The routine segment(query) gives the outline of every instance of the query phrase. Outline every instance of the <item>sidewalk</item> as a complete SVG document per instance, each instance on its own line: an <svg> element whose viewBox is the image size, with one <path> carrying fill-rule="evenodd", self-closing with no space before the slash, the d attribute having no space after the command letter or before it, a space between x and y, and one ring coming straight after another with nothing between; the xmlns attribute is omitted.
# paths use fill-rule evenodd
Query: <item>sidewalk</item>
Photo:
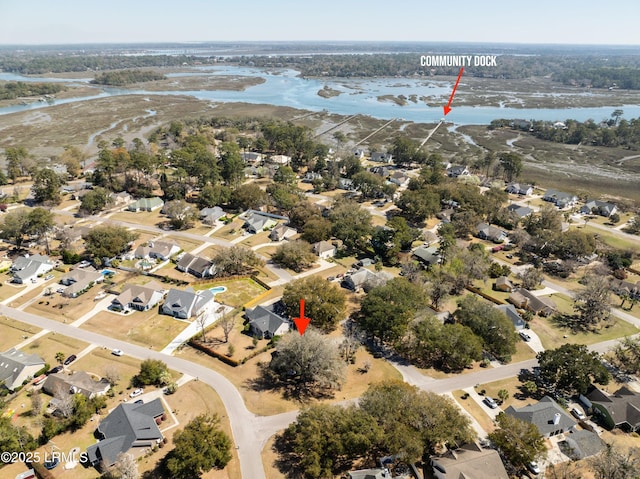
<svg viewBox="0 0 640 479"><path fill-rule="evenodd" d="M169 355L173 354L174 351L184 343L200 332L203 326L196 320L193 320L188 326L169 343L166 347L161 350L161 353ZM234 308L227 306L221 306L216 312L209 314L204 325L205 330L209 326L217 321L225 314Z"/></svg>

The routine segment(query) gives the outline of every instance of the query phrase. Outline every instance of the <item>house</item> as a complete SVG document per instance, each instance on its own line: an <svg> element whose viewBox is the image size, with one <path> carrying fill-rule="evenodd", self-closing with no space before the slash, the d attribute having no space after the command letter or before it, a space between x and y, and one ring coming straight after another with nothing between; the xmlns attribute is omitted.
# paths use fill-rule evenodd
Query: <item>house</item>
<svg viewBox="0 0 640 479"><path fill-rule="evenodd" d="M274 312L272 306L259 306L245 311L245 315L249 321L250 333L254 336L260 338L265 338L269 339L275 336L279 336L284 334L290 330L291 326L289 321L283 318Z"/></svg>
<svg viewBox="0 0 640 479"><path fill-rule="evenodd" d="M363 159L365 156L365 151L362 149L353 149L354 157L358 159Z"/></svg>
<svg viewBox="0 0 640 479"><path fill-rule="evenodd" d="M274 164L283 165L288 165L291 161L291 157L284 155L274 155L269 158L270 162Z"/></svg>
<svg viewBox="0 0 640 479"><path fill-rule="evenodd" d="M512 183L507 186L505 190L507 193L525 196L529 196L533 194L533 186L524 184L516 183Z"/></svg>
<svg viewBox="0 0 640 479"><path fill-rule="evenodd" d="M92 268L78 268L73 270L72 270L64 276L60 278L60 283L67 286L62 294L64 297L75 298L82 294L92 287L95 284L102 283L104 279L104 275Z"/></svg>
<svg viewBox="0 0 640 479"><path fill-rule="evenodd" d="M545 201L551 202L561 209L568 208L572 208L575 204L578 199L576 195L559 191L552 189L548 189L545 193L542 199Z"/></svg>
<svg viewBox="0 0 640 479"><path fill-rule="evenodd" d="M45 360L35 354L28 354L14 348L12 348L7 351L0 353L0 383L11 391L22 385L24 381L35 376L35 373L41 370L45 365Z"/></svg>
<svg viewBox="0 0 640 479"><path fill-rule="evenodd" d="M379 176L383 178L390 176L391 172L391 168L384 166L375 166L371 168L370 167L370 172Z"/></svg>
<svg viewBox="0 0 640 479"><path fill-rule="evenodd" d="M181 247L177 244L172 242L168 242L159 240L151 240L148 242L149 248L149 257L165 261L169 259L176 254L181 251Z"/></svg>
<svg viewBox="0 0 640 479"><path fill-rule="evenodd" d="M513 291L507 300L516 307L521 309L525 309L541 316L549 316L556 312L557 308L556 304L549 298L542 296L536 296L526 289L520 288Z"/></svg>
<svg viewBox="0 0 640 479"><path fill-rule="evenodd" d="M367 291L371 288L384 285L393 277L392 275L383 271L375 273L365 268L360 268L356 272L344 276L342 283L343 286L353 291L357 291L361 289Z"/></svg>
<svg viewBox="0 0 640 479"><path fill-rule="evenodd" d="M348 472L349 479L390 479L392 474L386 469L375 468L377 469L368 469L352 471Z"/></svg>
<svg viewBox="0 0 640 479"><path fill-rule="evenodd" d="M217 304L214 300L214 294L209 290L194 291L191 287L184 290L170 289L161 308L162 314L168 315L178 319L183 319L187 320L208 312L214 309Z"/></svg>
<svg viewBox="0 0 640 479"><path fill-rule="evenodd" d="M31 256L28 255L22 256L16 259L10 269L13 274L12 282L20 284L25 284L31 281L35 281L36 278L50 272L55 265L50 261L48 256L36 254Z"/></svg>
<svg viewBox="0 0 640 479"><path fill-rule="evenodd" d="M576 422L570 415L549 396L545 396L537 403L518 408L511 406L504 410L505 414L512 416L529 423L536 425L541 435L546 438L574 430Z"/></svg>
<svg viewBox="0 0 640 479"><path fill-rule="evenodd" d="M134 212L144 211L151 212L160 209L164 206L164 202L158 197L154 197L150 198L142 198L133 202L127 206L126 210Z"/></svg>
<svg viewBox="0 0 640 479"><path fill-rule="evenodd" d="M504 276L503 276L496 278L494 285L494 290L506 292L512 292L514 288L514 286L508 278Z"/></svg>
<svg viewBox="0 0 640 479"><path fill-rule="evenodd" d="M376 162L384 163L388 164L393 162L393 155L389 153L375 152L374 151L371 155L371 161Z"/></svg>
<svg viewBox="0 0 640 479"><path fill-rule="evenodd" d="M572 430L565 438L568 448L572 450L571 456L573 460L577 460L596 455L604 449L605 444L599 436L593 432L586 430Z"/></svg>
<svg viewBox="0 0 640 479"><path fill-rule="evenodd" d="M214 225L221 218L225 216L225 212L218 206L210 208L205 208L201 209L199 214L200 216L200 220L204 223L208 225Z"/></svg>
<svg viewBox="0 0 640 479"><path fill-rule="evenodd" d="M433 469L433 475L437 479L510 479L508 475L497 451L493 449L484 449L474 442L466 444L459 448L454 450L450 450L441 456L431 456L431 465Z"/></svg>
<svg viewBox="0 0 640 479"><path fill-rule="evenodd" d="M390 182L400 187L407 187L410 181L410 177L406 175L406 173L402 171L397 171L393 173L392 173L389 179Z"/></svg>
<svg viewBox="0 0 640 479"><path fill-rule="evenodd" d="M312 183L316 181L322 180L322 174L318 172L311 171L307 171L304 176L302 180L303 182L308 183Z"/></svg>
<svg viewBox="0 0 640 479"><path fill-rule="evenodd" d="M494 306L498 310L502 311L513 324L516 331L524 329L527 324L517 311L515 307L511 304L503 304Z"/></svg>
<svg viewBox="0 0 640 479"><path fill-rule="evenodd" d="M298 231L293 228L285 225L281 224L274 227L271 231L269 236L272 241L282 241L296 235Z"/></svg>
<svg viewBox="0 0 640 479"><path fill-rule="evenodd" d="M633 299L640 300L640 281L636 282L635 284L628 281L612 279L610 283L611 290L616 294L623 297L628 297L629 299Z"/></svg>
<svg viewBox="0 0 640 479"><path fill-rule="evenodd" d="M609 217L617 212L617 208L614 204L597 200L588 200L585 205L580 208L579 212L582 214L596 214L605 217Z"/></svg>
<svg viewBox="0 0 640 479"><path fill-rule="evenodd" d="M314 243L312 247L313 252L317 255L322 259L327 259L335 256L337 249L335 245L326 241L319 241L321 242Z"/></svg>
<svg viewBox="0 0 640 479"><path fill-rule="evenodd" d="M426 247L424 246L420 246L414 250L413 255L421 262L427 266L429 266L440 263L441 257L437 246Z"/></svg>
<svg viewBox="0 0 640 479"><path fill-rule="evenodd" d="M507 211L516 219L520 219L528 216L533 213L533 209L528 207L515 204L512 204L507 207Z"/></svg>
<svg viewBox="0 0 640 479"><path fill-rule="evenodd" d="M158 282L152 281L143 286L132 284L128 284L117 297L112 300L111 305L111 309L118 311L128 312L133 310L142 311L147 311L154 307L161 301L165 293L164 289Z"/></svg>
<svg viewBox="0 0 640 479"><path fill-rule="evenodd" d="M477 232L476 236L481 239L491 241L495 243L499 243L503 241L507 237L506 232L497 227L490 225L486 223L480 223L476 226Z"/></svg>
<svg viewBox="0 0 640 479"><path fill-rule="evenodd" d="M117 193L110 193L109 196L110 199L115 206L123 206L128 204L134 200L131 195L125 191L122 191Z"/></svg>
<svg viewBox="0 0 640 479"><path fill-rule="evenodd" d="M470 173L466 166L455 165L447 169L447 173L448 177L453 178L457 178L461 176L468 176Z"/></svg>
<svg viewBox="0 0 640 479"><path fill-rule="evenodd" d="M106 394L112 385L104 378L97 380L91 375L83 371L78 371L71 374L65 372L61 372L48 375L42 387L45 392L53 396L56 396L61 393L68 394L82 394L89 399Z"/></svg>
<svg viewBox="0 0 640 479"><path fill-rule="evenodd" d="M199 278L206 278L214 276L216 272L216 266L212 261L206 258L194 255L190 253L185 253L179 260L177 264L177 270L188 273Z"/></svg>
<svg viewBox="0 0 640 479"><path fill-rule="evenodd" d="M253 165L255 165L261 162L262 160L262 154L257 152L245 152L241 154L241 156L245 163Z"/></svg>
<svg viewBox="0 0 640 479"><path fill-rule="evenodd" d="M341 189L349 191L355 191L355 186L354 188L353 180L349 178L342 178L342 177L338 179L338 188Z"/></svg>
<svg viewBox="0 0 640 479"><path fill-rule="evenodd" d="M160 397L149 402L140 404L132 404L124 403L117 406L100 424L97 429L97 435L101 440L97 443L87 448L87 460L94 467L102 464L106 469L116 463L118 454L125 453L133 447L151 447L157 444L162 440L163 436L158 427L157 423L165 412Z"/></svg>
<svg viewBox="0 0 640 479"><path fill-rule="evenodd" d="M640 432L640 393L631 390L626 387L621 387L612 395L595 387L585 395L587 400L591 402L591 406L595 415L601 418L605 426L612 428L616 427L628 432Z"/></svg>
<svg viewBox="0 0 640 479"><path fill-rule="evenodd" d="M264 230L269 229L276 225L278 223L274 219L266 215L256 212L251 211L246 214L245 219L244 228L250 233L254 234L260 232Z"/></svg>

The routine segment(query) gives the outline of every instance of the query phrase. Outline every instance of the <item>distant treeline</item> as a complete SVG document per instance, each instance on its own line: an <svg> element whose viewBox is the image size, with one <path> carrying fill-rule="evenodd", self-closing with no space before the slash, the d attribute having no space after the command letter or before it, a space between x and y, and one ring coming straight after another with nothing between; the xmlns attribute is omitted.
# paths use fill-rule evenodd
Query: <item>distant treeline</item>
<svg viewBox="0 0 640 479"><path fill-rule="evenodd" d="M640 118L635 118L628 120L618 118L622 115L622 110L615 110L611 120L598 123L592 120L581 122L574 120L567 120L563 123L553 123L541 121L507 120L505 119L492 121L489 128L494 129L504 127L525 131L540 139L567 144L577 144L607 147L620 147L632 150L640 150Z"/></svg>
<svg viewBox="0 0 640 479"><path fill-rule="evenodd" d="M37 56L10 56L0 57L0 69L5 71L26 74L35 74L105 70L111 70L136 68L191 65L208 62L206 58L180 55L176 56L164 55L118 56L101 56L97 55L87 56L75 56L39 55Z"/></svg>
<svg viewBox="0 0 640 479"><path fill-rule="evenodd" d="M10 100L22 97L37 96L53 94L66 90L66 87L60 84L52 83L38 83L16 82L0 83L0 100Z"/></svg>
<svg viewBox="0 0 640 479"><path fill-rule="evenodd" d="M152 71L144 70L123 70L119 71L112 71L99 74L90 82L94 84L117 86L121 86L129 84L166 79L166 76Z"/></svg>
<svg viewBox="0 0 640 479"><path fill-rule="evenodd" d="M521 79L533 77L549 76L555 81L570 85L602 88L615 86L626 89L640 89L640 56L632 55L619 55L608 58L596 56L575 55L498 55L497 67L465 67L465 75L482 78L513 79ZM433 68L420 66L420 55L416 53L388 54L379 53L371 55L323 55L266 57L267 56L236 57L229 60L242 64L260 67L276 67L283 66L297 69L305 76L354 77L437 76L456 76L460 67L441 67Z"/></svg>

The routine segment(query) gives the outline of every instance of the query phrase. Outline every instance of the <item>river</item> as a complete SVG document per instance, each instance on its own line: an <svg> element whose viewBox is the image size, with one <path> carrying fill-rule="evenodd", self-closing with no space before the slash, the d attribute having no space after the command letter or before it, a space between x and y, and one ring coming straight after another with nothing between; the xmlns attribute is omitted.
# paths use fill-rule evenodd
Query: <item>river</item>
<svg viewBox="0 0 640 479"><path fill-rule="evenodd" d="M206 66L191 72L171 73L166 77L235 75L265 78L265 82L242 91L154 91L113 88L102 88L100 93L92 96L62 99L56 99L53 104L63 104L110 96L133 95L186 95L213 102L241 102L291 107L311 111L323 111L345 115L362 114L381 119L397 118L410 121L426 123L438 122L443 116L442 108L452 89L452 82L426 79L388 78L364 79L308 79L298 76L298 72L286 69L270 70L255 68L223 66ZM451 112L446 119L456 125L485 124L500 118L517 118L533 120L563 121L567 119L600 121L609 118L614 109L623 109L625 118L640 117L640 105L631 105L589 108L544 109L527 109L504 107L456 106L454 98ZM87 84L88 78L70 79L25 77L12 73L0 73L0 80L19 81L50 81ZM16 105L0 108L0 115L51 107L46 102L38 102L25 105ZM380 101L379 97L396 97L400 95L426 97L429 105L419 100L415 103L408 100L403 107L391 101ZM326 85L342 94L329 98L321 97L316 93ZM518 96L512 92L504 91L505 96ZM464 90L464 82L460 83L459 91Z"/></svg>

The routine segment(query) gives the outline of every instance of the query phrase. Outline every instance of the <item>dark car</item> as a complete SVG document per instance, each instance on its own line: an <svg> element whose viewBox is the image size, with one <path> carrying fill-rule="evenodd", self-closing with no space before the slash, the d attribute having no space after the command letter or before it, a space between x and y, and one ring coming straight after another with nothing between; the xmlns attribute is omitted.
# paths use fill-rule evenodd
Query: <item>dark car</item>
<svg viewBox="0 0 640 479"><path fill-rule="evenodd" d="M77 359L77 356L75 355L71 355L65 359L63 363L66 366L70 364Z"/></svg>
<svg viewBox="0 0 640 479"><path fill-rule="evenodd" d="M59 463L60 462L58 458L51 458L53 459L44 462L43 464L45 468L45 469L50 470L54 469Z"/></svg>
<svg viewBox="0 0 640 479"><path fill-rule="evenodd" d="M47 371L46 375L47 374L54 374L59 372L63 370L63 367L61 366L57 366Z"/></svg>

